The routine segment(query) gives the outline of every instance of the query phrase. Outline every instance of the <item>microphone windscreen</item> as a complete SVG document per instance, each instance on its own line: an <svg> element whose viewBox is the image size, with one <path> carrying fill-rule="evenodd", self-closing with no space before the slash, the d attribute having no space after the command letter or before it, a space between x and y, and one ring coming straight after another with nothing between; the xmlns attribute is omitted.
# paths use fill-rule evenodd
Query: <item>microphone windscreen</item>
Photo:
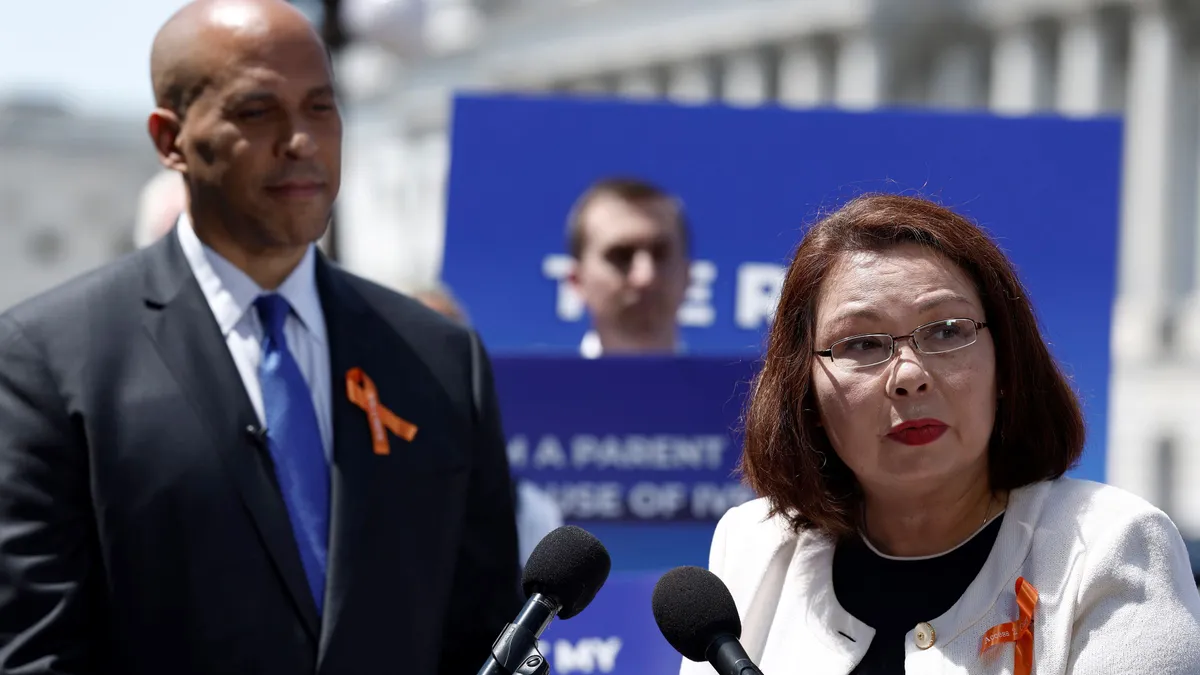
<svg viewBox="0 0 1200 675"><path fill-rule="evenodd" d="M611 568L610 556L601 542L594 536L582 528L566 525L551 531L536 546L525 563L522 584L527 597L539 592L558 601L563 606L556 616L561 619L568 619L578 614L589 605L605 582Z"/></svg>
<svg viewBox="0 0 1200 675"><path fill-rule="evenodd" d="M705 662L708 646L719 636L728 635L740 639L741 625L736 605L727 587L716 575L701 567L687 566L672 569L661 577L655 586L652 597L653 614L663 637L681 654L692 661Z"/></svg>

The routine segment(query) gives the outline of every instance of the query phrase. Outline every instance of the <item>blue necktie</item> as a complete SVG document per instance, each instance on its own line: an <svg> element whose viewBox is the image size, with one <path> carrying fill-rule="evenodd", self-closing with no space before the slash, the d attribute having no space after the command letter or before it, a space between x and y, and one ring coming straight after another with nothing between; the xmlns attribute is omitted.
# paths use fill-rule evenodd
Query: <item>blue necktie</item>
<svg viewBox="0 0 1200 675"><path fill-rule="evenodd" d="M326 574L330 502L330 477L317 418L310 391L296 361L288 348L284 332L284 324L291 310L290 304L281 295L269 294L256 299L255 304L264 329L262 361L259 370L267 429L267 438L281 492L286 505L306 576L319 613L322 611Z"/></svg>

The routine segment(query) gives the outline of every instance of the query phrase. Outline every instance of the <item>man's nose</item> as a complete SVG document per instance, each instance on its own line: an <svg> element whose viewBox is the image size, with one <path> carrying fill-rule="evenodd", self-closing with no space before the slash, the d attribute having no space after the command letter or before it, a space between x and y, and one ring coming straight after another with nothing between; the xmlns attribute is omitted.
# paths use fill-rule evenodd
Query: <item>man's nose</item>
<svg viewBox="0 0 1200 675"><path fill-rule="evenodd" d="M634 254L628 278L631 285L640 288L647 287L653 283L657 274L657 265L652 254L649 251L641 250Z"/></svg>
<svg viewBox="0 0 1200 675"><path fill-rule="evenodd" d="M286 126L281 135L284 153L290 157L298 159L308 159L315 155L318 149L318 145L311 131L302 119L292 119Z"/></svg>

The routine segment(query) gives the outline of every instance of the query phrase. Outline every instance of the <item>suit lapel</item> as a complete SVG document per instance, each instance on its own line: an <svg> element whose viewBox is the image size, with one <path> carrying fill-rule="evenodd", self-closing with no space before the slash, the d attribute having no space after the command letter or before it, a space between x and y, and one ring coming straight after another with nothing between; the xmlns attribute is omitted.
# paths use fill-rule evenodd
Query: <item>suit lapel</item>
<svg viewBox="0 0 1200 675"><path fill-rule="evenodd" d="M365 302L345 284L322 258L318 258L317 281L329 342L332 391L331 402L333 426L333 463L331 467L331 515L324 628L319 649L319 664L344 608L349 589L350 571L368 514L367 504L371 473L373 469L372 439L365 413L351 402L347 395L346 372L354 367L361 367L372 377L372 341L363 338L378 331Z"/></svg>
<svg viewBox="0 0 1200 675"><path fill-rule="evenodd" d="M755 618L759 635L757 641L764 644L758 663L764 672L781 673L819 672L834 674L850 674L874 638L874 630L851 615L842 608L833 590L832 567L835 543L822 535L806 532L794 540L794 547L782 548L780 552L791 552L791 556L774 558L771 562L772 567L787 565L785 570L776 569L769 575L770 585L759 586L758 593L776 596L773 617L761 612ZM804 630L793 631L768 630L772 626L801 626Z"/></svg>
<svg viewBox="0 0 1200 675"><path fill-rule="evenodd" d="M253 433L259 422L225 341L175 236L165 236L149 253L145 326L163 359L203 420L208 424L214 448L235 485L278 572L313 638L319 635L318 615L301 564L286 509L280 496L265 451Z"/></svg>
<svg viewBox="0 0 1200 675"><path fill-rule="evenodd" d="M455 418L452 406L429 368L389 322L352 286L346 274L318 257L317 280L326 319L330 350L334 444L331 494L332 502L330 550L325 614L317 668L333 657L330 646L339 644L338 633L353 633L361 621L375 622L379 619L369 611L356 615L350 607L370 608L374 601L365 595L379 592L394 598L421 597L423 584L436 576L429 568L444 564L442 560L426 559L412 548L425 538L435 537L434 520L418 515L421 509L439 509L458 458L450 449L462 449L467 443L453 440L468 427L469 420ZM420 427L412 443L388 433L390 456L375 455L367 415L347 397L345 373L356 366L377 384L380 404ZM393 607L397 627L407 615L402 607Z"/></svg>

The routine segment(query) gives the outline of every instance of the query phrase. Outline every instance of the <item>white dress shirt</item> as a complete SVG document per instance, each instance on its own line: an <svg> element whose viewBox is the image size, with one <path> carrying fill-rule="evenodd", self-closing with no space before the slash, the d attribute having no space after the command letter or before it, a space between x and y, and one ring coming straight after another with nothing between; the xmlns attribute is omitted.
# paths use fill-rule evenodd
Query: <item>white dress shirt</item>
<svg viewBox="0 0 1200 675"><path fill-rule="evenodd" d="M580 356L585 359L596 359L603 357L603 349L599 335L593 328L586 332L580 343ZM681 355L687 352L686 345L682 342L677 342L674 351L674 355Z"/></svg>
<svg viewBox="0 0 1200 675"><path fill-rule="evenodd" d="M183 252L216 320L260 422L265 426L263 398L258 369L262 359L263 328L253 304L257 297L271 292L263 289L245 273L199 240L186 213L180 217L176 230ZM315 279L315 246L310 246L300 263L275 291L284 297L293 308L283 327L287 344L311 392L326 458L332 457L332 440L331 375L326 326Z"/></svg>
<svg viewBox="0 0 1200 675"><path fill-rule="evenodd" d="M548 533L564 525L563 513L557 502L548 493L531 482L522 480L517 483L516 506L519 555L522 567L526 564L533 550Z"/></svg>

